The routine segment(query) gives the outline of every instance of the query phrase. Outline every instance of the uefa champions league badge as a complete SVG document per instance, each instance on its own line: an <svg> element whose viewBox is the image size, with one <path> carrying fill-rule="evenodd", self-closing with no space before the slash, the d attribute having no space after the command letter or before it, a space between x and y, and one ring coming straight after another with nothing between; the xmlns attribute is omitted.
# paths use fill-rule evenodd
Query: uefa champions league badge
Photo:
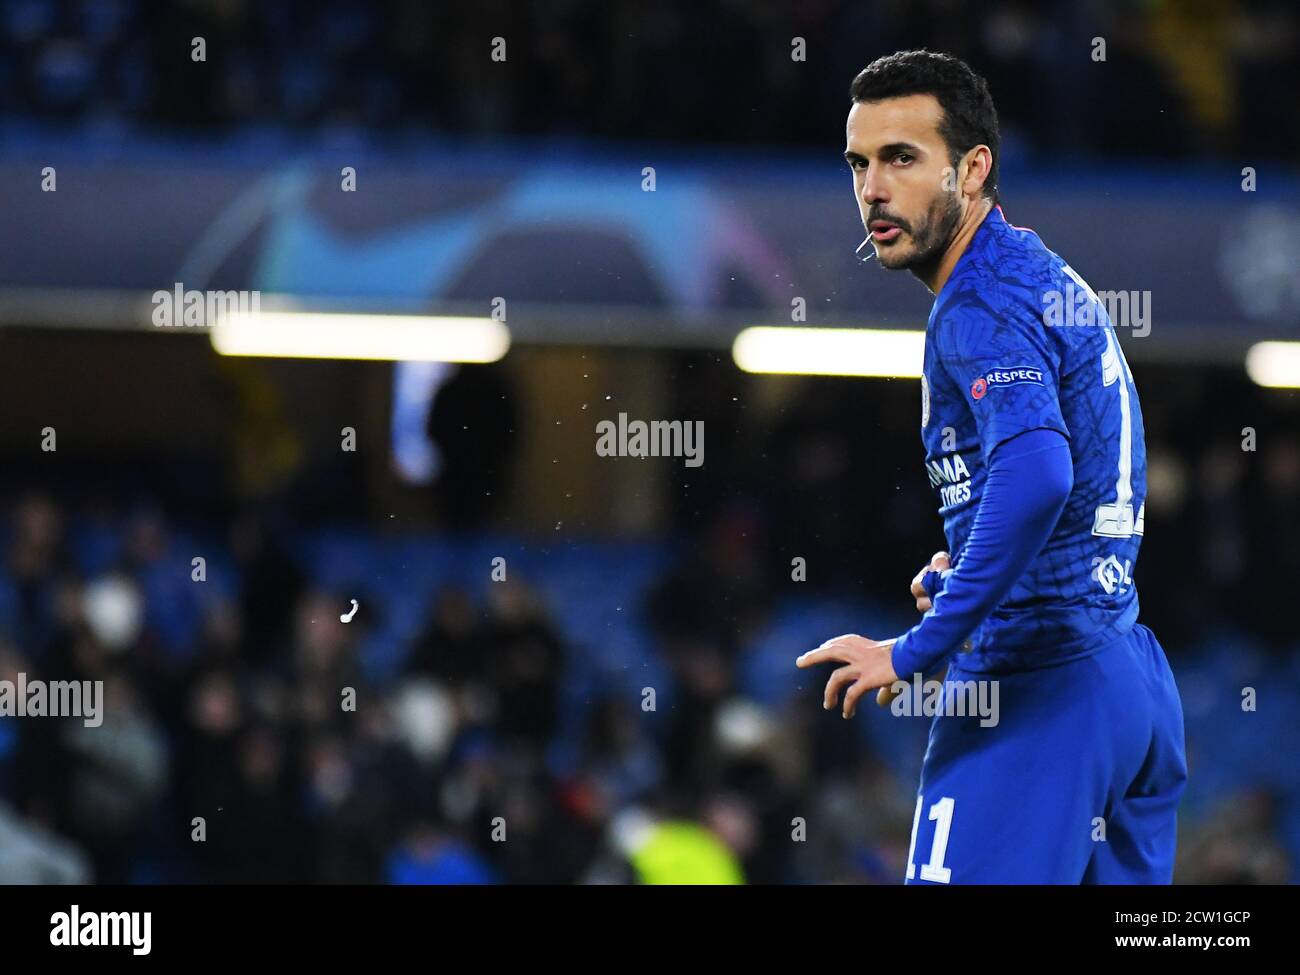
<svg viewBox="0 0 1300 975"><path fill-rule="evenodd" d="M930 397L927 379L923 373L920 378L922 407L921 420L922 427L928 426L930 412Z"/></svg>

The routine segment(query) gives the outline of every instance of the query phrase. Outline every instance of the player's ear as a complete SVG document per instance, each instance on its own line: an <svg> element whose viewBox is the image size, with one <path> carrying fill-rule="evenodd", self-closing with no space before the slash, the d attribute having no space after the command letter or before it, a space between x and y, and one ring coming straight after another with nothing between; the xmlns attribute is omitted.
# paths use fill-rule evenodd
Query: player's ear
<svg viewBox="0 0 1300 975"><path fill-rule="evenodd" d="M973 198L980 196L991 171L992 154L990 148L986 145L980 144L967 151L963 159L964 172L960 184L964 195L968 195Z"/></svg>

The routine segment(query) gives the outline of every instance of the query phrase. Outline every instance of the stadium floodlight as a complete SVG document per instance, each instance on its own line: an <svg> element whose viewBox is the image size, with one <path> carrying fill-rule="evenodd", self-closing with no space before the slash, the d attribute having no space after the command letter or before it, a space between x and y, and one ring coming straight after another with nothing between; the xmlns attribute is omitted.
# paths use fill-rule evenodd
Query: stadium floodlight
<svg viewBox="0 0 1300 975"><path fill-rule="evenodd" d="M742 330L734 341L732 351L735 363L742 370L753 373L919 378L922 374L925 335L924 331L845 328L817 328L778 326L754 326Z"/></svg>
<svg viewBox="0 0 1300 975"><path fill-rule="evenodd" d="M1278 388L1300 388L1300 342L1288 341L1266 341L1257 343L1246 352L1245 365L1248 376L1259 386Z"/></svg>
<svg viewBox="0 0 1300 975"><path fill-rule="evenodd" d="M211 331L212 346L219 354L234 356L482 363L497 361L505 355L511 340L505 323L486 317L458 317L392 314L367 314L288 311L231 312L218 318Z"/></svg>

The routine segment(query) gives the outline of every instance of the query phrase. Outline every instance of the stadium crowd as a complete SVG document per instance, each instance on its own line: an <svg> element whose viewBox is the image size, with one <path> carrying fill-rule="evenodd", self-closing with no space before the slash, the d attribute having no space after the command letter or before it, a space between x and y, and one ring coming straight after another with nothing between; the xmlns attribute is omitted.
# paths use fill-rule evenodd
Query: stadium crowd
<svg viewBox="0 0 1300 975"><path fill-rule="evenodd" d="M71 487L15 493L8 504L0 579L0 681L27 676L105 681L105 722L92 730L75 719L0 717L0 880L606 883L693 879L769 882L898 882L907 852L914 769L898 758L923 746L923 726L905 740L880 734L880 720L832 721L819 708L819 682L800 679L789 662L834 626L816 610L821 597L901 596L906 580L875 578L866 549L929 553L938 533L918 469L906 492L893 479L858 475L861 416L880 411L881 386L844 386L831 416L824 388L812 383L763 451L796 477L712 480L766 487L754 500L718 495L702 522L684 518L657 571L628 595L629 621L666 675L649 710L640 678L622 682L591 671L591 641L575 636L571 616L609 611L597 589L546 599L535 577L478 585L450 578L418 596L421 618L387 670L366 659L384 602L363 594L355 622L340 621L351 595L324 579L300 540L322 527L243 506L189 526L157 504ZM1193 766L1177 880L1187 882L1293 880L1298 795L1270 738L1300 712L1281 713L1300 652L1277 601L1299 542L1300 447L1271 416L1257 462L1227 435L1207 438L1207 417L1187 414L1175 393L1186 386L1156 372L1147 386L1153 500L1139 578L1148 620L1162 638L1183 686ZM778 641L770 694L752 679L762 643L790 590L788 553L801 535L816 570L794 604L794 628ZM1259 716L1239 713L1237 684L1221 668L1261 660ZM614 581L625 568L577 538L574 553ZM205 531L210 579L196 584L189 556ZM351 525L359 552L379 541L374 529Z"/></svg>
<svg viewBox="0 0 1300 975"><path fill-rule="evenodd" d="M136 0L13 0L0 8L0 112L10 120L80 126L95 135L187 132L221 139L287 130L335 131L356 136L574 136L623 139L705 138L708 142L821 145L842 126L848 79L875 57L903 47L929 46L967 59L988 77L1002 116L1004 141L1019 140L1014 157L1111 153L1175 157L1202 154L1295 157L1300 140L1300 13L1288 1L1171 3L1000 0L976 5L953 0L610 4L586 0L429 4L421 0L190 0L162 5ZM801 38L807 55L791 57Z"/></svg>

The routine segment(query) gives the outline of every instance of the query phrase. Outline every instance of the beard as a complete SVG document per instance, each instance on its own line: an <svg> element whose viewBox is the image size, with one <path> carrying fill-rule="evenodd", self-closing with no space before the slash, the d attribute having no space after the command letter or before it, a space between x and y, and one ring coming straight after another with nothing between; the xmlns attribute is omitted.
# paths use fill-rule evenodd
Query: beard
<svg viewBox="0 0 1300 975"><path fill-rule="evenodd" d="M912 237L913 246L910 251L900 250L887 246L876 251L881 266L890 270L911 270L919 273L937 265L946 249L961 218L961 208L956 193L941 192L931 203L925 215L915 228L905 221L897 221L884 214L872 214L869 219L888 219L896 223Z"/></svg>

